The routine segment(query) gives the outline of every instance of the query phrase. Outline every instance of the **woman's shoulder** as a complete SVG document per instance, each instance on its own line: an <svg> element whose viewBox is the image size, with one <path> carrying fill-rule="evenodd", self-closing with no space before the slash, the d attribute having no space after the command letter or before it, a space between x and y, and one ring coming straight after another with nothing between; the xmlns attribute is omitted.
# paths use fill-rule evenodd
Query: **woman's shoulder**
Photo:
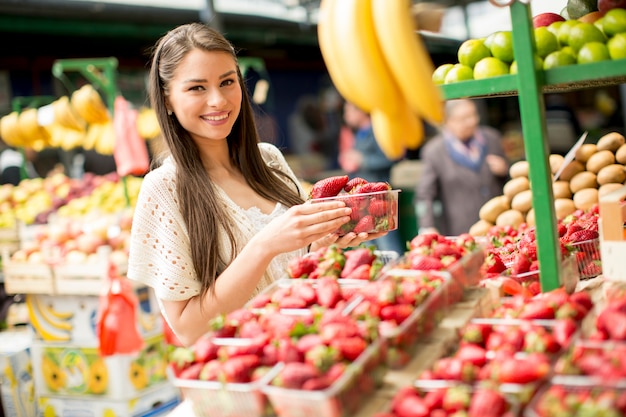
<svg viewBox="0 0 626 417"><path fill-rule="evenodd" d="M280 149L275 145L271 143L265 142L259 142L258 144L262 157L266 163L270 166L280 169L286 164L286 161L284 155Z"/></svg>
<svg viewBox="0 0 626 417"><path fill-rule="evenodd" d="M150 171L145 175L142 183L142 187L160 188L167 187L174 182L176 170L175 171L175 166L171 160L165 159L161 165L155 168Z"/></svg>

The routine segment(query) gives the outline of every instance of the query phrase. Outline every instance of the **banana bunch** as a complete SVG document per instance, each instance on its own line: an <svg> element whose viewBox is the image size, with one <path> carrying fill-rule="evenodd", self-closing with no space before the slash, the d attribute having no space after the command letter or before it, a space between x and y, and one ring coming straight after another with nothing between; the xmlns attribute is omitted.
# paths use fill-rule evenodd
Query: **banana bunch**
<svg viewBox="0 0 626 417"><path fill-rule="evenodd" d="M422 118L433 124L440 124L443 119L443 101L437 86L432 81L433 64L417 33L411 14L411 0L322 0L320 4L318 26L319 46L330 76L338 91L343 97L371 115L372 125L377 142L385 154L391 159L400 159L407 149L415 149L421 145L424 136Z"/></svg>
<svg viewBox="0 0 626 417"><path fill-rule="evenodd" d="M21 135L24 139L25 143L24 144L38 151L50 146L51 135L49 130L39 124L38 119L38 110L35 108L28 108L21 112L18 117L18 127Z"/></svg>
<svg viewBox="0 0 626 417"><path fill-rule="evenodd" d="M104 155L113 155L115 144L116 137L114 127L113 121L109 121L101 125L100 135L92 148L98 153Z"/></svg>
<svg viewBox="0 0 626 417"><path fill-rule="evenodd" d="M160 135L161 131L154 109L146 107L142 107L138 112L137 121L137 127L139 135L143 138L147 140L153 139Z"/></svg>
<svg viewBox="0 0 626 417"><path fill-rule="evenodd" d="M104 123L110 120L110 117L106 106L100 95L94 87L90 84L86 84L72 93L70 102L73 108L79 116L89 124Z"/></svg>
<svg viewBox="0 0 626 417"><path fill-rule="evenodd" d="M22 134L19 127L19 112L14 111L0 118L0 136L5 143L10 146L17 147L24 146L27 142L27 140Z"/></svg>
<svg viewBox="0 0 626 417"><path fill-rule="evenodd" d="M52 102L54 118L54 122L66 128L84 132L86 128L87 123L78 113L72 104L68 96L63 96Z"/></svg>

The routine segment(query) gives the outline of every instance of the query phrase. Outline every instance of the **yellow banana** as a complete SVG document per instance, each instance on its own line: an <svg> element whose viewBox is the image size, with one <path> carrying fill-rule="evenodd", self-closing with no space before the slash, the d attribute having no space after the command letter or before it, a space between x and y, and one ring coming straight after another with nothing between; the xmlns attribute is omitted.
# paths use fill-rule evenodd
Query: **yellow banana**
<svg viewBox="0 0 626 417"><path fill-rule="evenodd" d="M102 132L98 140L94 146L94 150L98 153L105 155L112 155L114 150L115 142L115 134L114 127L112 121L107 121L104 125Z"/></svg>
<svg viewBox="0 0 626 417"><path fill-rule="evenodd" d="M399 123L398 120L389 113L376 109L370 113L374 135L378 144L381 149L389 159L394 160L404 157L405 149L403 137L406 133L406 127Z"/></svg>
<svg viewBox="0 0 626 417"><path fill-rule="evenodd" d="M25 145L25 138L21 134L19 130L19 112L14 111L0 118L0 135L3 141L8 145L17 147Z"/></svg>
<svg viewBox="0 0 626 417"><path fill-rule="evenodd" d="M84 140L82 146L84 150L90 150L94 149L95 145L101 136L105 126L101 123L93 123L88 126L86 136L85 134Z"/></svg>
<svg viewBox="0 0 626 417"><path fill-rule="evenodd" d="M401 92L385 60L375 32L370 0L335 0L331 11L334 15L332 19L335 42L337 63L344 71L352 86L344 97L349 101L353 101L358 107L370 113L376 108L392 114L396 113L402 104ZM355 99L361 98L358 104Z"/></svg>
<svg viewBox="0 0 626 417"><path fill-rule="evenodd" d="M340 54L345 52L338 50L337 45L338 40L335 31L337 16L334 10L337 2L343 0L322 0L320 4L317 30L319 47L328 72L335 87L342 96L360 108L367 109L366 89L356 83L356 80L348 74L348 68L342 64Z"/></svg>
<svg viewBox="0 0 626 417"><path fill-rule="evenodd" d="M75 314L71 311L60 311L56 310L47 304L41 302L40 298L36 296L36 308L41 312L43 317L48 321L55 327L70 331L74 328L72 325L66 322L72 319ZM62 323L55 323L57 319L62 321Z"/></svg>
<svg viewBox="0 0 626 417"><path fill-rule="evenodd" d="M433 124L440 124L444 117L443 100L439 88L431 81L434 68L432 61L417 32L411 13L411 0L371 0L374 25L375 31L384 57L407 102L414 112Z"/></svg>
<svg viewBox="0 0 626 417"><path fill-rule="evenodd" d="M27 294L25 301L29 315L30 322L32 326L35 330L38 335L45 341L66 342L70 340L70 335L65 332L58 334L48 331L45 327L40 321L34 306L33 298L33 294Z"/></svg>
<svg viewBox="0 0 626 417"><path fill-rule="evenodd" d="M94 116L94 123L102 123L107 121L110 119L107 108L102 98L98 92L93 86L89 85L89 88L86 89L87 93L86 93L88 100L88 105L90 109Z"/></svg>

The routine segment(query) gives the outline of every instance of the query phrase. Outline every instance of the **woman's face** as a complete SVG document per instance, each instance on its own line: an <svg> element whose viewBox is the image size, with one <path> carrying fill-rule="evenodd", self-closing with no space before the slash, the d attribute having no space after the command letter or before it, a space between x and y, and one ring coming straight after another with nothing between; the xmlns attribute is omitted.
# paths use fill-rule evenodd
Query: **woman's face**
<svg viewBox="0 0 626 417"><path fill-rule="evenodd" d="M209 52L198 49L192 49L186 56L175 71L169 90L167 101L168 109L174 113L180 123L190 134L193 140L198 144L208 141L224 140L229 135L241 109L242 91L238 80L236 63L230 54L219 52Z"/></svg>

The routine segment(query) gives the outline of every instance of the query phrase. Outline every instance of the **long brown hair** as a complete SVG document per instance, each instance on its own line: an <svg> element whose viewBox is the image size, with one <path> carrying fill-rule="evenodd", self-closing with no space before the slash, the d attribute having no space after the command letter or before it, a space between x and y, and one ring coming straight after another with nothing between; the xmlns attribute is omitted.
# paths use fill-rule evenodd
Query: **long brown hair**
<svg viewBox="0 0 626 417"><path fill-rule="evenodd" d="M236 52L232 45L217 31L201 23L192 23L180 26L170 31L159 40L153 49L148 89L151 105L156 112L165 142L176 165L176 189L179 207L186 224L191 244L191 254L195 271L202 285L202 294L214 289L214 282L230 261L220 251L219 230L222 226L227 234L233 256L241 250L236 243L233 220L221 205L215 189L201 161L199 150L191 137L174 116L169 115L165 104L171 81L178 66L185 56L194 49L217 52L227 52L237 62ZM258 146L260 140L256 128L253 111L239 66L236 72L242 92L241 111L228 138L230 160L233 165L239 169L253 190L265 198L289 207L304 202L297 191L297 186L286 186L285 179L290 180L282 171L268 166L263 159Z"/></svg>

